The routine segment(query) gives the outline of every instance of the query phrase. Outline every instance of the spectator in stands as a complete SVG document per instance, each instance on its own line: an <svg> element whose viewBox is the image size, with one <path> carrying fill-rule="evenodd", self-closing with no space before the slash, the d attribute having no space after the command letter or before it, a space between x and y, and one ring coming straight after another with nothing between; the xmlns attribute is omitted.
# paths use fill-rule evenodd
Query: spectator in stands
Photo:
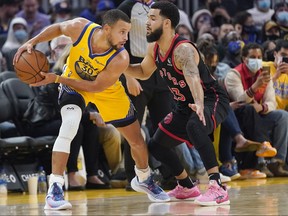
<svg viewBox="0 0 288 216"><path fill-rule="evenodd" d="M262 41L264 42L268 40L273 41L280 39L280 28L276 22L271 20L269 20L263 24L262 31Z"/></svg>
<svg viewBox="0 0 288 216"><path fill-rule="evenodd" d="M206 9L202 9L195 11L192 17L191 21L194 32L194 39L197 40L202 34L207 33L211 33L212 35L213 29L213 24L212 15L210 11Z"/></svg>
<svg viewBox="0 0 288 216"><path fill-rule="evenodd" d="M277 109L285 110L288 111L288 41L286 40L281 39L276 42L276 46L274 50L274 54L275 58L273 62L263 62L263 66L269 66L275 92L277 105Z"/></svg>
<svg viewBox="0 0 288 216"><path fill-rule="evenodd" d="M17 17L12 19L8 33L7 39L4 44L2 48L2 53L3 51L4 56L8 55L12 50L16 50L24 43L28 40L27 23L24 18L19 17Z"/></svg>
<svg viewBox="0 0 288 216"><path fill-rule="evenodd" d="M225 7L222 6L222 4L221 0L219 1L213 1L207 2L207 7L211 13L212 15L213 21L215 25L216 26L220 27L223 23L226 23L231 21L231 18Z"/></svg>
<svg viewBox="0 0 288 216"><path fill-rule="evenodd" d="M241 37L245 44L249 43L254 42L260 43L260 33L257 29L255 25L255 23L251 14L246 11L242 11L242 12L237 13L234 18L233 22L235 29L237 32Z"/></svg>
<svg viewBox="0 0 288 216"><path fill-rule="evenodd" d="M231 23L225 22L227 23L222 23L219 28L219 33L217 37L217 42L216 40L218 54L219 56L219 61L222 61L225 55L225 48L222 43L223 39L226 35L232 31L235 31L234 27Z"/></svg>
<svg viewBox="0 0 288 216"><path fill-rule="evenodd" d="M227 118L221 124L220 136L219 145L219 160L223 163L220 167L220 172L225 175L231 177L232 181L240 177L240 174L238 173L237 162L234 157L234 142L235 144L235 151L238 152L252 151L256 151L256 155L262 157L270 157L275 156L276 150L267 142L260 143L246 139L245 135L241 129L237 119L233 110L244 105L240 102L231 102L230 104L231 108L228 113ZM198 45L199 50L203 53L206 65L210 68L211 73L218 79L214 72L218 63L218 54L215 45L204 41ZM254 139L257 137L249 137ZM219 82L223 85L223 83Z"/></svg>
<svg viewBox="0 0 288 216"><path fill-rule="evenodd" d="M62 2L55 4L55 6L53 8L53 12L54 12L52 16L53 16L53 23L55 23L62 22L67 20L72 19L72 9L69 2L67 1L62 1Z"/></svg>
<svg viewBox="0 0 288 216"><path fill-rule="evenodd" d="M274 9L274 13L271 19L277 23L280 28L280 34L282 39L288 39L288 3L284 1L276 4L275 3Z"/></svg>
<svg viewBox="0 0 288 216"><path fill-rule="evenodd" d="M7 38L2 48L2 52L4 57L5 57L7 64L7 70L13 71L14 69L12 61L15 53L20 46L28 40L27 22L22 18L20 17L16 17L12 19L8 33Z"/></svg>
<svg viewBox="0 0 288 216"><path fill-rule="evenodd" d="M49 16L38 11L39 7L39 3L38 0L23 0L22 8L24 8L16 14L17 17L21 17L25 19L28 25L29 39L33 37L39 33L42 29L51 24Z"/></svg>
<svg viewBox="0 0 288 216"><path fill-rule="evenodd" d="M215 73L219 79L224 79L229 71L230 69L235 67L241 63L241 50L244 45L244 43L241 38L236 31L232 31L225 35L224 37L219 45L224 47L225 52L224 54L224 58L218 64Z"/></svg>
<svg viewBox="0 0 288 216"><path fill-rule="evenodd" d="M8 29L10 22L14 16L19 10L19 4L21 0L1 0L0 3L0 35L2 35L6 36L8 32Z"/></svg>
<svg viewBox="0 0 288 216"><path fill-rule="evenodd" d="M96 22L96 13L97 5L99 2L99 0L89 0L89 5L82 11L81 12L79 16L87 19L93 22Z"/></svg>
<svg viewBox="0 0 288 216"><path fill-rule="evenodd" d="M274 41L266 40L262 45L263 49L263 53L264 53L263 57L263 61L270 61L274 62L275 57L274 56L274 51L276 46L276 42Z"/></svg>
<svg viewBox="0 0 288 216"><path fill-rule="evenodd" d="M276 99L271 77L268 71L262 69L262 60L263 54L262 47L255 43L245 45L242 51L242 63L230 71L225 78L225 83L226 89L230 97L231 101L241 101L247 104L246 106L253 108L255 118L257 118L263 122L257 125L257 127L263 127L264 131L267 131L266 135L269 135L273 146L278 150L276 155L267 166L274 176L288 176L288 171L285 171L283 167L287 156L288 132L288 112L283 110L276 110ZM252 118L247 119L244 111L237 109L236 108L235 113L240 124L249 124Z"/></svg>
<svg viewBox="0 0 288 216"><path fill-rule="evenodd" d="M193 34L185 24L178 24L175 30L177 34L178 33L181 36L193 42L194 42L194 36Z"/></svg>
<svg viewBox="0 0 288 216"><path fill-rule="evenodd" d="M261 31L263 24L268 21L271 20L272 15L274 14L274 10L272 9L271 8L271 0L254 0L254 7L250 9L247 10L248 13L250 13L254 21L257 31Z"/></svg>

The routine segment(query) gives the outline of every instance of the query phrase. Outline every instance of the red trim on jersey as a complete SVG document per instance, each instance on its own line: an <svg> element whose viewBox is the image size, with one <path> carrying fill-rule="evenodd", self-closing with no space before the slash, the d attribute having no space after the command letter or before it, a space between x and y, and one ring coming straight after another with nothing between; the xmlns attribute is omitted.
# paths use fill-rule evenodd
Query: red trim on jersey
<svg viewBox="0 0 288 216"><path fill-rule="evenodd" d="M163 127L161 123L158 124L159 129L160 129L166 134L172 138L179 141L184 142L189 146L189 148L193 147L193 145L187 140L181 138L171 133Z"/></svg>
<svg viewBox="0 0 288 216"><path fill-rule="evenodd" d="M177 34L176 33L171 43L169 48L164 57L162 57L162 56L159 49L158 48L159 57L162 62L164 62L170 54L172 47L173 49L174 41L180 36ZM158 43L157 46L159 47Z"/></svg>

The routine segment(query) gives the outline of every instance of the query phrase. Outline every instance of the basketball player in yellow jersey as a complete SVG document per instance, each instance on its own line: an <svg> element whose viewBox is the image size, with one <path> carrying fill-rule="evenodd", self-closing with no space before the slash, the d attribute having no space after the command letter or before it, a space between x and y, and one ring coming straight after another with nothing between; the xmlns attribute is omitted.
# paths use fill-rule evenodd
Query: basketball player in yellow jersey
<svg viewBox="0 0 288 216"><path fill-rule="evenodd" d="M77 132L81 118L83 109L88 102L94 102L105 122L113 123L129 143L131 147L131 152L136 165L135 168L136 175L135 180L134 190L146 193L151 201L161 202L170 200L169 196L158 186L153 181L148 164L148 154L147 147L141 134L140 125L136 118L134 109L119 80L119 76L125 71L129 64L129 56L124 47L131 25L128 16L119 10L115 9L107 12L103 18L102 27L83 18L78 18L49 26L33 38L28 41L19 48L14 58L14 62L17 62L22 52L26 50L30 52L37 43L48 41L63 34L71 38L73 43L72 47L61 77L53 73L42 73L45 79L40 82L33 84L33 86L39 86L55 82L60 83L61 89L59 95L59 103L61 107L62 124L57 138L54 145L52 155L52 174L50 175L49 188L46 198L46 204L44 209L60 210L63 209L71 209L72 205L68 201L64 200L64 196L62 188L64 181L63 175L66 165L70 150L70 144Z"/></svg>

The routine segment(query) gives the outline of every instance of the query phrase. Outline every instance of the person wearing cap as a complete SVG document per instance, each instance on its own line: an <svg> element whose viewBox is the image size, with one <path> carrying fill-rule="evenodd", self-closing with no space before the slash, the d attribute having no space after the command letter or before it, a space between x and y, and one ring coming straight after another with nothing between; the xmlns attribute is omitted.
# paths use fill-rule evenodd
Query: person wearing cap
<svg viewBox="0 0 288 216"><path fill-rule="evenodd" d="M57 23L62 22L68 20L72 18L72 9L70 5L67 1L61 1L63 2L56 3L54 7L54 23Z"/></svg>
<svg viewBox="0 0 288 216"><path fill-rule="evenodd" d="M197 40L202 34L207 33L212 33L213 28L212 30L213 24L212 15L210 11L206 9L199 9L201 10L197 10L193 15L191 20L192 26L194 30L194 39Z"/></svg>
<svg viewBox="0 0 288 216"><path fill-rule="evenodd" d="M271 9L271 0L254 0L254 7L250 9L247 10L247 12L251 14L256 26L257 30L259 31L261 30L263 25L266 21L271 20L271 18L274 13L274 9Z"/></svg>
<svg viewBox="0 0 288 216"><path fill-rule="evenodd" d="M268 40L273 41L274 41L280 38L280 28L276 22L271 20L265 22L262 28L262 42L264 42Z"/></svg>

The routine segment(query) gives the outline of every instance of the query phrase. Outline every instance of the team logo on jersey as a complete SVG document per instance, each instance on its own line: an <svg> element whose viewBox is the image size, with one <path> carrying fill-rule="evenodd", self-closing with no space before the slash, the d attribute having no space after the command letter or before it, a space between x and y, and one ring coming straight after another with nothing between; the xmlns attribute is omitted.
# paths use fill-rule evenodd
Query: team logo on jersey
<svg viewBox="0 0 288 216"><path fill-rule="evenodd" d="M94 68L89 60L86 61L84 57L80 56L78 61L75 62L75 70L78 75L83 79L92 81L96 79L97 75L100 73L99 68Z"/></svg>
<svg viewBox="0 0 288 216"><path fill-rule="evenodd" d="M172 112L168 114L164 119L164 123L166 124L170 124L173 118L173 113Z"/></svg>

